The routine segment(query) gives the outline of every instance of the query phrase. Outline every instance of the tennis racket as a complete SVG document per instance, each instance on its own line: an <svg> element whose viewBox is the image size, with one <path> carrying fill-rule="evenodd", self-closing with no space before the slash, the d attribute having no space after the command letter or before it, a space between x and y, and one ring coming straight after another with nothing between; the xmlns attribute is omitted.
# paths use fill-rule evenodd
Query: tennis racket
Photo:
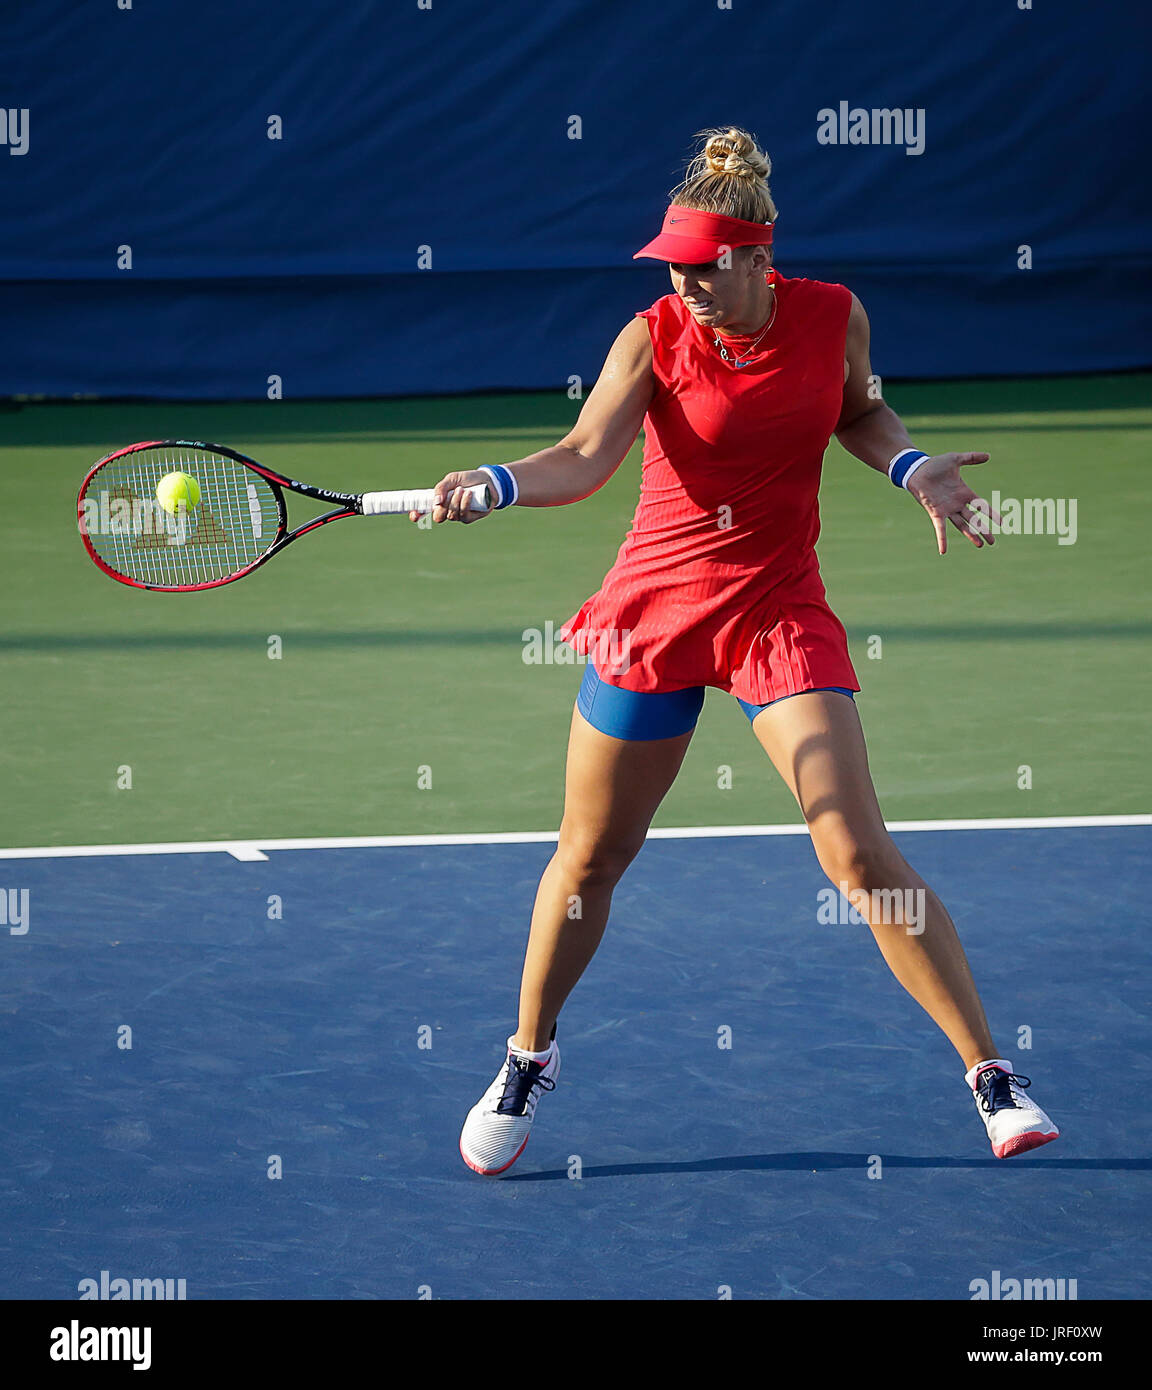
<svg viewBox="0 0 1152 1390"><path fill-rule="evenodd" d="M233 450L215 444L184 440L138 442L104 457L87 473L78 496L78 527L89 556L103 572L119 582L142 589L170 592L190 592L222 586L247 576L302 535L345 517L430 512L435 504L434 491L384 491L350 495L292 480ZM289 531L285 491L335 505L334 509ZM190 497L169 510L156 493L162 479L175 472L193 479ZM469 511L485 512L490 506L485 484L470 488Z"/></svg>

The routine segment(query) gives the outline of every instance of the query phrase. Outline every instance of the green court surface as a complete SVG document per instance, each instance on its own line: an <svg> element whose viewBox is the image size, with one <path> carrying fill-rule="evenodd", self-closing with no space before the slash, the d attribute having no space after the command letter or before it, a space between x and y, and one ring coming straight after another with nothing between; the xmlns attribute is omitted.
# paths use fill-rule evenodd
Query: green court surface
<svg viewBox="0 0 1152 1390"><path fill-rule="evenodd" d="M580 406L557 393L367 402L212 404L38 403L0 409L0 492L7 535L2 557L4 722L1 846L555 829L559 819L565 737L581 669L577 664L525 663L525 631L557 628L598 585L626 531L638 490L638 446L603 491L572 508L509 511L474 525L423 530L398 517L342 521L306 537L247 580L203 595L146 594L112 582L88 561L75 527L75 492L92 461L132 440L180 436L229 444L287 474L342 490L430 486L449 470L518 458L560 438ZM831 603L847 627L863 693L858 698L882 805L889 820L1148 812L1149 553L1151 377L1145 375L889 386L886 395L922 448L989 450L978 487L1006 498L1076 499L1075 544L1051 535L1006 536L980 552L954 535L947 556L937 556L930 523L914 502L832 443L825 462L820 556ZM712 692L681 775L655 822L662 827L793 822L798 814L731 697ZM318 509L290 498L294 521Z"/></svg>

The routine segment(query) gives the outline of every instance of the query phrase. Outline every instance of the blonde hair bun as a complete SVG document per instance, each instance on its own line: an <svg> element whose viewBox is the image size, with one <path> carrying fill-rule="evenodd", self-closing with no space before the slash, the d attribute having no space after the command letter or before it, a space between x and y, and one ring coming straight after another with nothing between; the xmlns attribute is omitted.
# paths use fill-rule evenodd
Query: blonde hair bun
<svg viewBox="0 0 1152 1390"><path fill-rule="evenodd" d="M766 180L771 171L771 161L748 133L735 128L722 131L710 131L700 132L698 137L706 140L702 153L702 161L708 173L726 174L745 179Z"/></svg>
<svg viewBox="0 0 1152 1390"><path fill-rule="evenodd" d="M771 170L771 161L752 134L740 128L730 126L698 132L696 139L704 142L688 164L683 182L669 193L672 204L713 212L747 221L766 223L775 221L777 214L767 180Z"/></svg>

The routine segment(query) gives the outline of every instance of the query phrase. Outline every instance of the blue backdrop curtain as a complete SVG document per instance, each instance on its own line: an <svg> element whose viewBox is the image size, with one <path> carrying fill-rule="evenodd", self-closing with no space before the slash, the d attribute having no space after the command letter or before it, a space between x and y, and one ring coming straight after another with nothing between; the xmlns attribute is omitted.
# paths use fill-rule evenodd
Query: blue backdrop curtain
<svg viewBox="0 0 1152 1390"><path fill-rule="evenodd" d="M261 398L276 376L286 397L330 397L556 387L595 376L610 342L630 315L669 289L665 270L630 256L654 231L698 128L734 121L755 131L774 160L777 264L785 274L845 282L861 297L873 320L874 368L884 376L947 377L1133 368L1150 363L1147 19L1143 3L1022 0L810 4L807 0L405 0L317 5L308 0L104 3L4 5L0 18L0 394Z"/></svg>

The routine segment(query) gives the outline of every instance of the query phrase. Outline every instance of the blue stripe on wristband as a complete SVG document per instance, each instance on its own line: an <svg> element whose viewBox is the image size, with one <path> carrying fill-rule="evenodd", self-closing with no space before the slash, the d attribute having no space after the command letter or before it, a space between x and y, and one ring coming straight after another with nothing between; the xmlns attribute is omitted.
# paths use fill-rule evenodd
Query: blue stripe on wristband
<svg viewBox="0 0 1152 1390"><path fill-rule="evenodd" d="M518 488L515 478L506 467L496 465L482 467L478 470L488 475L492 481L497 498L494 510L499 510L515 504L518 499Z"/></svg>
<svg viewBox="0 0 1152 1390"><path fill-rule="evenodd" d="M906 488L908 479L917 468L931 456L913 448L901 451L893 458L888 467L888 475L895 486Z"/></svg>

